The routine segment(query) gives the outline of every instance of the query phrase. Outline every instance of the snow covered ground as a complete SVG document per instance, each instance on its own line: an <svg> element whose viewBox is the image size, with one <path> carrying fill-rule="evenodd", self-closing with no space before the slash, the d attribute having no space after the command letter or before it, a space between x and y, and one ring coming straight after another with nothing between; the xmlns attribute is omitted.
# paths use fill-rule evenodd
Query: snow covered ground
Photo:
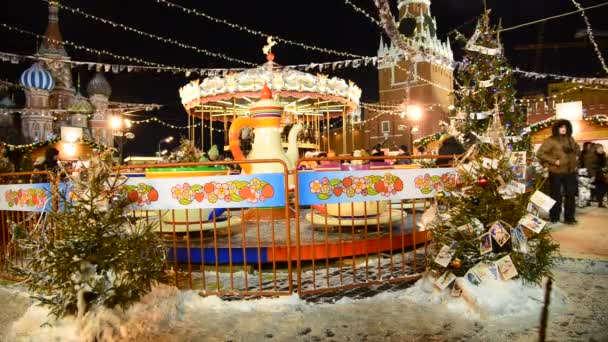
<svg viewBox="0 0 608 342"><path fill-rule="evenodd" d="M445 341L449 340L484 341L537 341L542 296L542 290L529 288L524 291L515 283L503 286L502 291L510 296L476 290L480 303L486 310L471 309L462 299L444 296L421 281L410 288L394 292L386 292L370 298L356 300L344 298L333 304L314 304L300 300L297 296L244 301L223 301L216 297L200 297L196 291L180 291L168 286L161 286L126 312L112 311L97 312L93 324L80 327L72 317L41 326L48 321L47 310L32 304L23 288L5 285L0 287L0 341L81 341L83 337L91 337L100 333L110 341L293 341ZM589 267L580 267L581 261L557 268L547 339L554 340L608 341L608 299L605 292L608 287L608 272L602 272L606 264L589 273Z"/></svg>

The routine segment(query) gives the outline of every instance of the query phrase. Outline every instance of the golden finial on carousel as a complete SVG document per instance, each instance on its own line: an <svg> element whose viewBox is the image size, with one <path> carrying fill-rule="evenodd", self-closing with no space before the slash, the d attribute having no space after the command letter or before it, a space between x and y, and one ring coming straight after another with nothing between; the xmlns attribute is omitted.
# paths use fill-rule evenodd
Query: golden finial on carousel
<svg viewBox="0 0 608 342"><path fill-rule="evenodd" d="M267 39L267 43L269 43L262 48L264 54L265 54L268 61L273 61L275 56L274 55L272 52L272 47L277 44L274 40L272 36L269 36Z"/></svg>

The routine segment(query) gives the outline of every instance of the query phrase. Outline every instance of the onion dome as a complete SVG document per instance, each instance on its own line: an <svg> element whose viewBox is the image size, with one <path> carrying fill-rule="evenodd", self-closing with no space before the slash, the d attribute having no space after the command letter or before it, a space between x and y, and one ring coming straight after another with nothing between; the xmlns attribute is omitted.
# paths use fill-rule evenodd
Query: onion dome
<svg viewBox="0 0 608 342"><path fill-rule="evenodd" d="M24 71L21 75L20 80L21 85L27 88L31 88L50 91L54 88L55 83L52 76L50 72L43 67L41 62L37 62L28 69Z"/></svg>
<svg viewBox="0 0 608 342"><path fill-rule="evenodd" d="M89 114L94 112L94 108L87 98L78 93L73 99L68 109L71 112L83 114Z"/></svg>
<svg viewBox="0 0 608 342"><path fill-rule="evenodd" d="M112 90L110 85L105 77L102 72L97 72L94 76L89 82L87 86L87 92L89 96L97 95L101 95L105 96L109 98L111 94Z"/></svg>
<svg viewBox="0 0 608 342"><path fill-rule="evenodd" d="M282 115L284 107L279 103L272 99L272 93L268 86L266 82L265 82L261 91L260 101L256 102L249 110L250 113L253 118L280 118Z"/></svg>

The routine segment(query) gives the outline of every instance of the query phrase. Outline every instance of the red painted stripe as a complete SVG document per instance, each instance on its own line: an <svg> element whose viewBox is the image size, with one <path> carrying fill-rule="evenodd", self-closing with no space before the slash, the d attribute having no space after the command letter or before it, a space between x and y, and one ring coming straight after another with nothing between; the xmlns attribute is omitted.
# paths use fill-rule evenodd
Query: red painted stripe
<svg viewBox="0 0 608 342"><path fill-rule="evenodd" d="M315 241L314 249L312 244L307 245L300 246L301 260L316 260L328 258L349 257L349 256L370 254L385 251L401 249L402 243L402 235L393 235L392 239L388 235L379 239L374 239L362 240L353 242L350 240L344 240L341 244L337 243L323 244L322 241ZM273 261L272 256L274 255L276 262L288 261L287 254L287 247L284 246L274 247L274 253L272 247L268 247L268 254L269 262ZM420 244L430 240L430 236L425 232L416 232L416 242ZM403 235L405 247L411 247L413 244L412 234ZM297 249L293 245L290 252L293 260L297 259Z"/></svg>

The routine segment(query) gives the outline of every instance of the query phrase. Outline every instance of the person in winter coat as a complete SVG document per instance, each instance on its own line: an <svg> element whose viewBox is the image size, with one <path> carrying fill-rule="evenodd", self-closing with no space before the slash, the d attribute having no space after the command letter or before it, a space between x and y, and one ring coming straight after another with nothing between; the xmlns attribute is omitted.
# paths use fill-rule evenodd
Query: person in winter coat
<svg viewBox="0 0 608 342"><path fill-rule="evenodd" d="M593 149L594 158L595 162L592 167L593 171L593 177L595 177L594 186L595 184L595 194L598 201L598 207L605 208L607 207L603 204L604 195L605 197L607 190L607 180L604 173L606 166L606 155L602 144L594 144Z"/></svg>
<svg viewBox="0 0 608 342"><path fill-rule="evenodd" d="M594 144L591 142L585 142L583 145L581 153L579 159L579 168L586 168L590 167L591 163L589 162L594 156L594 154L592 150L591 150Z"/></svg>
<svg viewBox="0 0 608 342"><path fill-rule="evenodd" d="M555 223L559 221L561 215L562 205L562 197L564 200L564 222L567 224L576 224L575 213L575 197L578 191L576 170L578 165L577 157L580 155L580 147L572 136L572 124L567 120L558 120L553 126L552 131L552 135L545 140L537 152L537 156L540 162L548 168L549 174L550 195L556 202L550 211L550 218L551 222Z"/></svg>
<svg viewBox="0 0 608 342"><path fill-rule="evenodd" d="M402 156L405 157L410 156L409 150L407 146L405 145L401 145L398 152L399 152L398 156ZM397 165L407 165L412 164L412 160L410 159L398 159L400 160L396 160L395 163Z"/></svg>
<svg viewBox="0 0 608 342"><path fill-rule="evenodd" d="M462 144L453 136L447 136L442 142L440 148L439 146L438 155L444 156L451 155L460 155L466 152ZM436 160L436 165L445 167L450 166L453 162L455 158L440 158Z"/></svg>
<svg viewBox="0 0 608 342"><path fill-rule="evenodd" d="M593 150L595 144L591 142L585 142L583 145L582 151L580 155L579 162L579 168L587 169L587 176L593 178L591 177L595 177L595 171L593 170L593 166L596 162L597 156ZM596 198L596 190L593 186L590 191L591 193L591 198Z"/></svg>

